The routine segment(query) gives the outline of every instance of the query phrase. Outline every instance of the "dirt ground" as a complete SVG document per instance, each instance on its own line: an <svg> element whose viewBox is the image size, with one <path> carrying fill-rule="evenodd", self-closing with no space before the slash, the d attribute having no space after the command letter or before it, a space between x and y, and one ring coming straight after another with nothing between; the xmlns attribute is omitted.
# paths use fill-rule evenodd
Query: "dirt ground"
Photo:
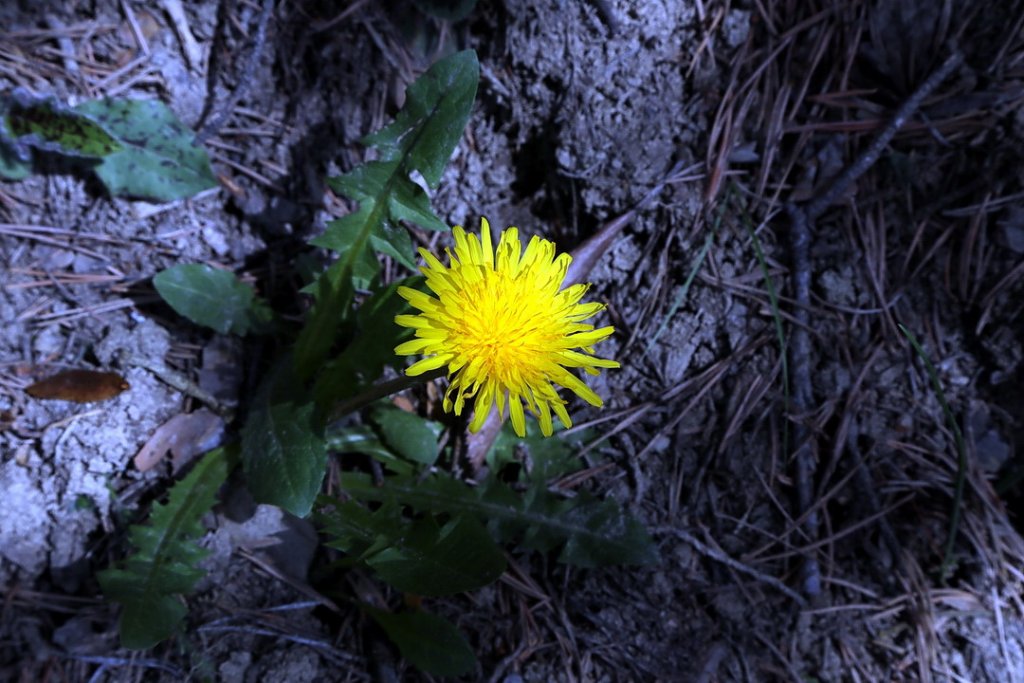
<svg viewBox="0 0 1024 683"><path fill-rule="evenodd" d="M207 521L208 575L189 602L188 635L139 655L117 648L116 609L103 601L94 574L124 552L126 526L174 480L168 466L139 473L131 460L161 423L199 406L150 370L166 366L239 400L259 381L253 370L270 350L191 326L159 301L150 278L175 263L209 262L240 272L281 310L301 312L292 274L308 240L352 206L326 188L325 179L366 159L359 139L395 114L408 84L442 53L474 47L482 65L477 104L432 205L451 224L514 226L571 250L669 179L624 228L590 277L618 333L601 351L624 365L594 382L605 410L575 406L574 416L607 437L584 454L590 490L619 500L650 528L662 554L659 565L580 571L541 556L512 554L507 575L486 590L430 604L458 624L477 653L480 668L467 681L1024 681L1024 545L1020 538L1024 354L1024 3L914 1L480 0L466 20L443 22L404 2L186 2L178 25L168 3L97 0L91 3L7 2L0 7L0 91L17 87L75 102L104 96L158 98L205 138L220 187L166 206L109 197L87 177L48 172L0 186L0 561L0 680L424 681L356 610L321 606L315 528L248 499L236 482ZM784 208L818 198L952 53L964 57L909 116L867 171L810 225L806 264L789 238L798 228ZM116 370L132 389L97 405L35 400L23 391L34 380L65 367ZM933 365L941 394L900 326L913 332ZM941 574L955 508L960 519L948 577ZM362 592L388 590L355 572L347 581ZM810 277L809 300L801 307L793 272ZM961 449L940 401L944 395L964 437ZM955 498L961 453L965 456L962 501ZM269 9L265 41L256 40L263 9Z"/></svg>

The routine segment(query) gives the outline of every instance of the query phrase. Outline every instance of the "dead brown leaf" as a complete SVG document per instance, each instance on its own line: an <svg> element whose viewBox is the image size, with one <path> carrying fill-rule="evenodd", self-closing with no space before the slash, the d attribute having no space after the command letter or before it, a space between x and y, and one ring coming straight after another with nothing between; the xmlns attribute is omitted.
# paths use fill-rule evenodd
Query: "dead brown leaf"
<svg viewBox="0 0 1024 683"><path fill-rule="evenodd" d="M24 391L36 399L73 401L80 403L98 402L115 397L131 387L128 382L117 373L86 370L66 370L31 385Z"/></svg>
<svg viewBox="0 0 1024 683"><path fill-rule="evenodd" d="M176 472L194 457L215 447L219 444L224 428L224 422L221 417L206 409L200 409L192 413L180 414L173 417L158 428L135 456L134 463L137 469L144 472L156 466L169 452L172 456L172 469Z"/></svg>

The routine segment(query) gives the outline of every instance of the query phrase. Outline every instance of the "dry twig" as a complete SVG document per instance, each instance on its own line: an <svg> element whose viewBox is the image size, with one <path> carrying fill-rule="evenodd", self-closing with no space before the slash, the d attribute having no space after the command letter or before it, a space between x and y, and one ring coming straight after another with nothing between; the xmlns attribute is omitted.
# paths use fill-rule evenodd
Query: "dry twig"
<svg viewBox="0 0 1024 683"><path fill-rule="evenodd" d="M232 421L234 417L234 409L220 401L215 397L182 374L171 369L160 363L154 362L124 351L121 355L121 363L142 368L148 371L169 386L201 402L228 422Z"/></svg>
<svg viewBox="0 0 1024 683"><path fill-rule="evenodd" d="M959 66L963 58L959 50L954 50L941 66L902 104L889 123L855 161L834 179L824 191L802 207L790 203L785 207L790 221L790 249L795 302L794 313L795 321L789 347L793 391L791 410L793 417L795 444L795 476L799 509L805 517L805 527L809 538L817 538L819 521L812 499L812 483L817 453L815 437L803 421L811 410L814 402L811 374L810 325L810 287L811 271L809 253L814 224L824 211L846 192L857 179L873 166L889 142L921 105L925 98ZM806 595L815 598L821 593L820 567L814 553L809 553L804 559L802 587Z"/></svg>

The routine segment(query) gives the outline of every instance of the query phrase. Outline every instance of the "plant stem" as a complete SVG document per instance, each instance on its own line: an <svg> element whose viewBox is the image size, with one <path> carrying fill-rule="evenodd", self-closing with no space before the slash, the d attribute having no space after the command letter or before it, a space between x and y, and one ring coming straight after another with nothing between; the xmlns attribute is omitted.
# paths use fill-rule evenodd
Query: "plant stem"
<svg viewBox="0 0 1024 683"><path fill-rule="evenodd" d="M350 413L354 412L375 401L404 390L423 382L431 381L445 375L446 371L443 367L414 377L404 375L372 385L359 394L337 404L331 412L328 422L331 423Z"/></svg>

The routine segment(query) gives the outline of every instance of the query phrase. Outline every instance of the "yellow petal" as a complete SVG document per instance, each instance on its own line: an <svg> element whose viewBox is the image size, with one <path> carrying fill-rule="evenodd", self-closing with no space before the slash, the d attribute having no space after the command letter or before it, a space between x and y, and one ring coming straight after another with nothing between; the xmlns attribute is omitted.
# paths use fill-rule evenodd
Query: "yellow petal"
<svg viewBox="0 0 1024 683"><path fill-rule="evenodd" d="M422 292L403 286L397 288L397 293L408 301L413 307L425 312L431 312L437 310L439 301Z"/></svg>
<svg viewBox="0 0 1024 683"><path fill-rule="evenodd" d="M553 432L553 426L549 403L545 401L541 401L538 405L539 409L539 421L542 433L546 437L551 436Z"/></svg>
<svg viewBox="0 0 1024 683"><path fill-rule="evenodd" d="M575 393L593 406L598 407L603 406L603 400L591 389L584 383L569 372L560 366L554 366L554 370L551 374L551 379L557 382Z"/></svg>
<svg viewBox="0 0 1024 683"><path fill-rule="evenodd" d="M408 376L417 376L430 371L443 367L452 356L449 354L441 354L439 355L425 358L415 363L405 370Z"/></svg>
<svg viewBox="0 0 1024 683"><path fill-rule="evenodd" d="M492 245L492 241L489 222L485 217L481 217L481 241L484 258L484 265L493 271L494 268L494 251Z"/></svg>
<svg viewBox="0 0 1024 683"><path fill-rule="evenodd" d="M414 315L395 315L395 323L401 326L416 329L421 329L433 327L433 323L429 320L420 316Z"/></svg>
<svg viewBox="0 0 1024 683"><path fill-rule="evenodd" d="M421 353L430 345L434 343L433 340L420 338L416 338L405 342L395 347L395 353L398 355L409 355Z"/></svg>
<svg viewBox="0 0 1024 683"><path fill-rule="evenodd" d="M493 401L493 389L489 386L485 386L477 398L474 409L474 416L469 425L469 430L472 434L478 432L486 420L490 412Z"/></svg>
<svg viewBox="0 0 1024 683"><path fill-rule="evenodd" d="M525 428L525 420L523 407L518 395L511 395L509 398L509 407L510 417L515 433L521 437L525 437L526 433Z"/></svg>
<svg viewBox="0 0 1024 683"><path fill-rule="evenodd" d="M594 367L613 368L617 368L621 366L617 361L599 358L570 350L566 350L559 353L560 363L568 367L575 367L590 368Z"/></svg>
<svg viewBox="0 0 1024 683"><path fill-rule="evenodd" d="M572 427L573 423L565 408L565 404L560 401L558 402L552 402L551 405L554 411L557 415L565 428L568 429Z"/></svg>

